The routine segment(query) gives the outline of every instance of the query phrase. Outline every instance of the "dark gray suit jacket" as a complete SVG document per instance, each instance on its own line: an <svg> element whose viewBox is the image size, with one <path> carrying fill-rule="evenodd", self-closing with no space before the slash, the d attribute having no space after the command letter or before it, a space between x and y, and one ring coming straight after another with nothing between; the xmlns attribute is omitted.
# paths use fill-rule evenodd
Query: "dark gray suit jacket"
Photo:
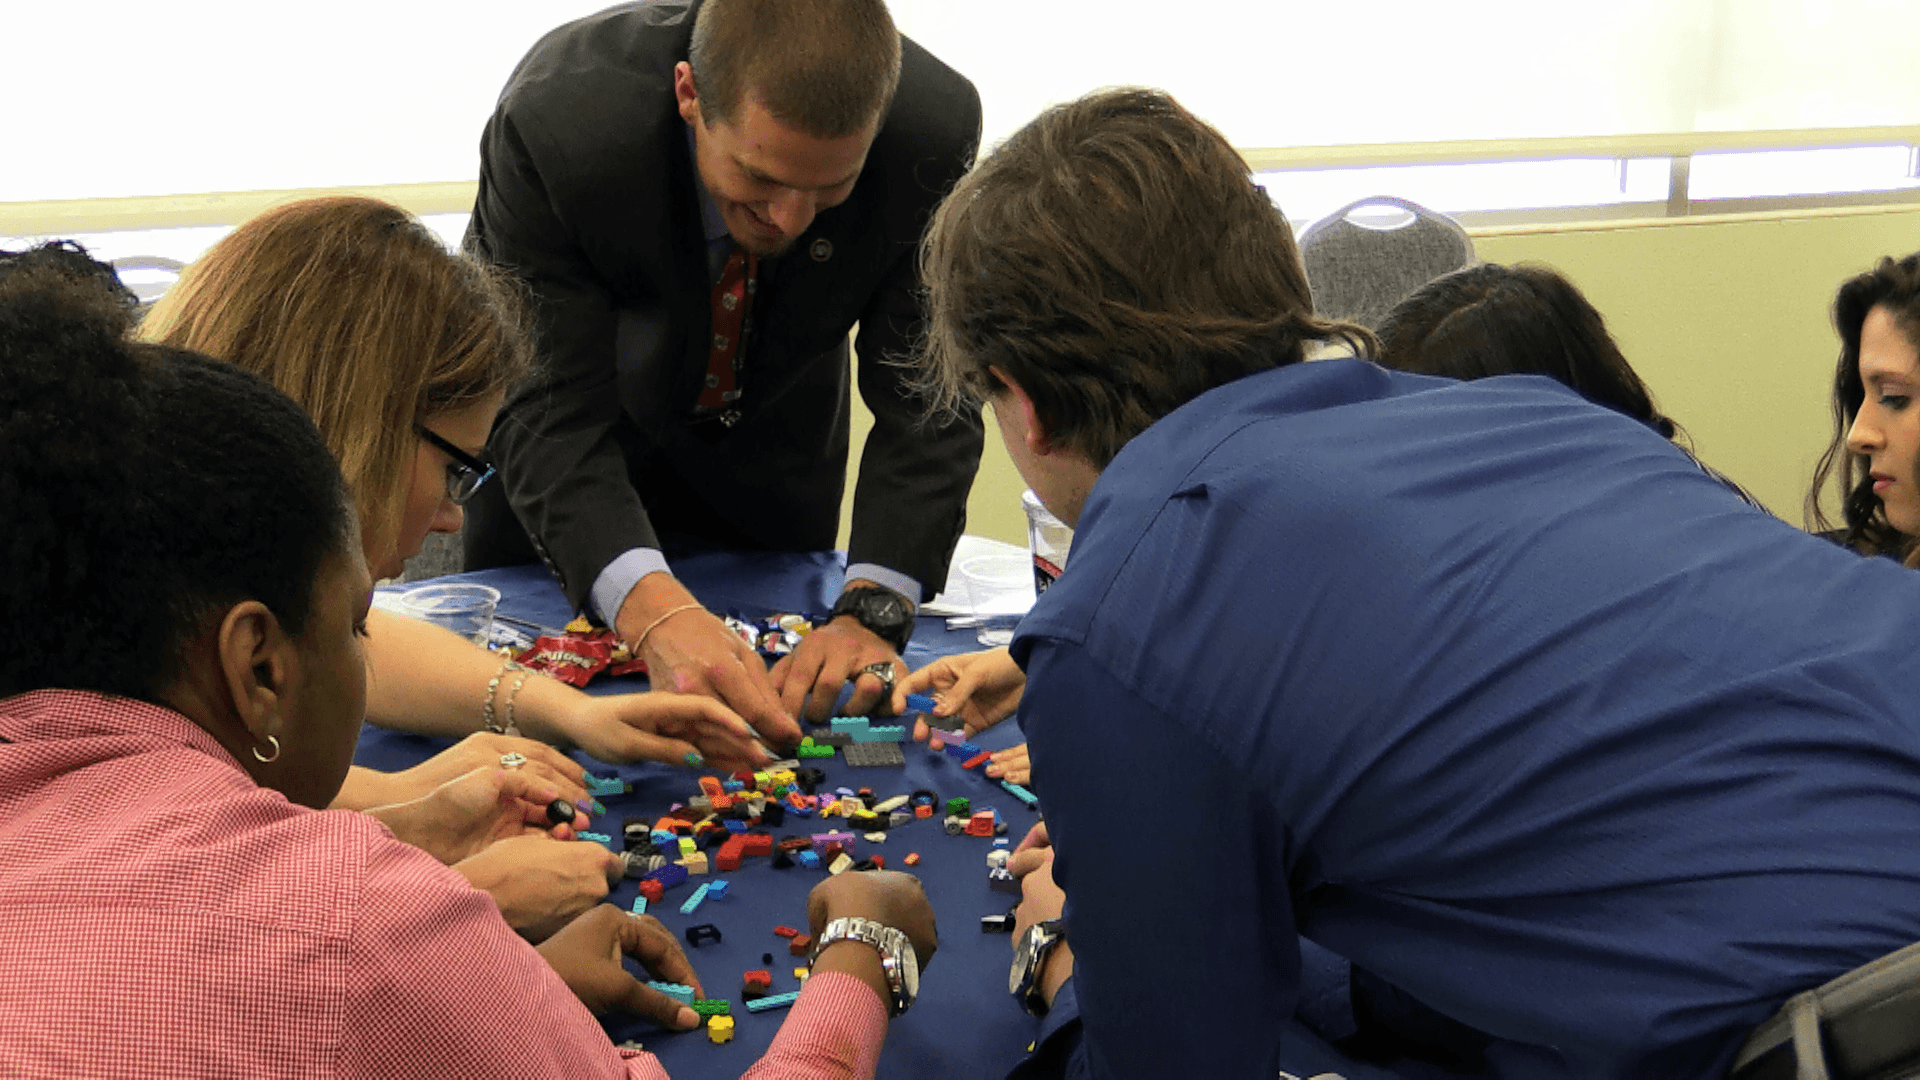
<svg viewBox="0 0 1920 1080"><path fill-rule="evenodd" d="M972 160L980 130L980 106L972 84L906 39L899 90L850 198L819 216L788 254L764 267L745 367L739 422L729 428L691 413L707 363L710 277L686 128L676 109L671 73L687 51L697 0L658 0L619 6L551 31L516 68L483 135L481 176L467 243L473 251L516 273L533 291L543 370L510 395L490 442L513 513L470 517L469 552L493 530L523 528L576 607L585 607L594 579L609 562L632 547L656 547L680 529L671 506L644 507L640 492L665 469L705 514L770 550L826 550L836 538L849 438L849 331L858 323L859 388L876 421L861 461L849 556L914 576L931 592L943 583L983 443L978 413L929 425L903 365L922 327L916 252L931 212Z"/></svg>

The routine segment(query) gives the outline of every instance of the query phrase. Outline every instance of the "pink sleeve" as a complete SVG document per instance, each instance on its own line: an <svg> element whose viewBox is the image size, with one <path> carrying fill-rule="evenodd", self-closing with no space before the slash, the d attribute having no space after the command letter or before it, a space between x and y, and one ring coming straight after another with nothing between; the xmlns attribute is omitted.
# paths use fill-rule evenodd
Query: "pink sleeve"
<svg viewBox="0 0 1920 1080"><path fill-rule="evenodd" d="M867 1080L874 1076L887 1025L886 1008L871 987L859 979L841 972L827 972L809 978L766 1054L744 1075L743 1080Z"/></svg>
<svg viewBox="0 0 1920 1080"><path fill-rule="evenodd" d="M373 844L346 963L348 982L340 1025L339 1072L346 1076L428 1074L468 1078L548 1076L579 1080L668 1080L653 1056L616 1051L599 1024L534 949L507 927L490 898L424 853L388 839Z"/></svg>

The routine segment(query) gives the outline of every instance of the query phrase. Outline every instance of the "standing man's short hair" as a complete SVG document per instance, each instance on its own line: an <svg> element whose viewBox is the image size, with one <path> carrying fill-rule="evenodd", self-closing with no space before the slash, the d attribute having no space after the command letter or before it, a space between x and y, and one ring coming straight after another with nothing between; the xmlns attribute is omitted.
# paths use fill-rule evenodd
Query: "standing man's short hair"
<svg viewBox="0 0 1920 1080"><path fill-rule="evenodd" d="M901 70L901 39L883 0L706 0L697 13L688 57L706 124L733 123L747 98L757 99L777 120L814 138L835 139L855 134L885 115L893 97Z"/></svg>
<svg viewBox="0 0 1920 1080"><path fill-rule="evenodd" d="M956 186L934 217L923 253L923 277L930 292L926 379L942 404L991 394L990 366L1012 377L1028 394L1053 441L1104 467L1128 440L1193 397L1255 371L1304 359L1308 342L1342 337L1362 356L1371 350L1372 336L1361 327L1318 320L1291 227L1224 136L1161 91L1123 87L1051 108L1010 137Z"/></svg>

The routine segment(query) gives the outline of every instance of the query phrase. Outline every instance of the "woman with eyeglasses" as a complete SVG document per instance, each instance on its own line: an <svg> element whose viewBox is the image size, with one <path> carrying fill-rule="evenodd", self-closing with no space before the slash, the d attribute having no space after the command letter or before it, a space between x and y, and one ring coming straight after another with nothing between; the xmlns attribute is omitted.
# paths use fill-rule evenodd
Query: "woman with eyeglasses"
<svg viewBox="0 0 1920 1080"><path fill-rule="evenodd" d="M368 566L376 579L396 577L430 532L451 532L462 525L461 503L491 476L482 449L508 387L531 368L531 347L520 297L504 279L476 261L452 252L406 211L370 198L325 198L295 202L259 215L213 246L148 313L139 331L142 338L223 359L264 378L305 408L335 454L355 499ZM729 771L757 767L770 759L743 719L710 698L658 692L595 697L543 676L506 670L500 657L442 628L375 609L367 621L367 718L378 725L463 740L447 752L400 774L354 768L333 806L364 810L417 800L478 768L496 769L505 753L522 753L526 769L575 800L586 798L580 768L547 744L578 748L608 763L649 760ZM619 871L600 845L566 845L573 902L556 911L550 898L513 899L523 858L483 852L479 864L458 864L476 884L494 893L512 924L535 935L599 895ZM499 733L509 715L526 740ZM410 835L396 830L443 856L432 839Z"/></svg>

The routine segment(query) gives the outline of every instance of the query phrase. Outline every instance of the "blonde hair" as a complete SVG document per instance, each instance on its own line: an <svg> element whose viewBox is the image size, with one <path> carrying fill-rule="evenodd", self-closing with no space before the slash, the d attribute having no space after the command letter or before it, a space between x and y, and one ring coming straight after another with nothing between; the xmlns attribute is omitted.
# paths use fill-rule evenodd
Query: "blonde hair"
<svg viewBox="0 0 1920 1080"><path fill-rule="evenodd" d="M372 198L332 197L290 203L255 217L210 249L147 314L140 336L228 361L268 380L306 409L334 454L354 494L370 561L392 553L416 447L415 424L502 392L531 372L533 352L521 293L503 274L465 255L449 252L437 237L404 210Z"/></svg>

